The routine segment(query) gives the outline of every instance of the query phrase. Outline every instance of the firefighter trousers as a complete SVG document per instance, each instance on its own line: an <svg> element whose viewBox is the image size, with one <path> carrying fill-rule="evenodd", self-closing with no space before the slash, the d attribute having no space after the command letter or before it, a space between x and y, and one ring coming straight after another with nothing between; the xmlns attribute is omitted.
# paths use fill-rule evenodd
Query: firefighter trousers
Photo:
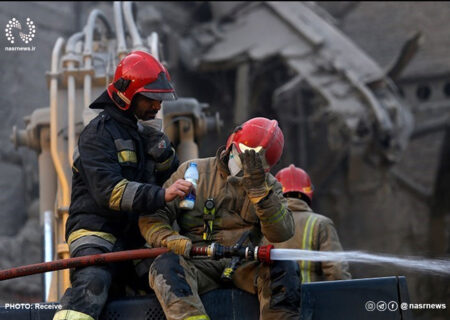
<svg viewBox="0 0 450 320"><path fill-rule="evenodd" d="M205 320L209 319L199 295L223 286L220 279L224 269L229 263L229 259L214 260L206 259L187 259L170 252L156 258L150 268L149 277L149 284L154 291L161 305L168 320ZM247 262L237 268L233 276L233 286L253 294L257 294L260 306L260 320L283 320L300 319L300 289L301 282L298 264L291 261L276 261L272 264L268 265L257 262Z"/></svg>
<svg viewBox="0 0 450 320"><path fill-rule="evenodd" d="M78 268L71 270L71 281L72 287L67 289L60 301L62 309L55 314L53 320L97 320L99 317L107 301L108 297L117 297L126 295L126 288L134 290L134 292L149 292L150 290L145 279L146 275L140 278L137 273L137 267L130 261L125 261L99 266L93 266ZM105 253L107 252L102 248L92 247L89 247L78 250L73 257ZM147 260L142 262L151 265ZM117 247L117 251L121 249Z"/></svg>

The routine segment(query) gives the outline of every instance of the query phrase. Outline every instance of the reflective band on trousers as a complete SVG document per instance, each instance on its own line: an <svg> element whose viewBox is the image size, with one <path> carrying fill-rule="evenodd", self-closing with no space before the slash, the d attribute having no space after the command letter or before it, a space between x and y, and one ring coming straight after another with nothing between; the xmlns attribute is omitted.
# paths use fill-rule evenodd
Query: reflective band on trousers
<svg viewBox="0 0 450 320"><path fill-rule="evenodd" d="M307 250L312 250L313 233L315 224L317 220L317 218L312 216L309 216L306 222L304 230L303 237L302 249ZM311 281L311 261L301 261L301 263L302 283L312 282Z"/></svg>
<svg viewBox="0 0 450 320"><path fill-rule="evenodd" d="M199 315L197 316L193 316L185 318L184 320L210 320L210 318L206 315Z"/></svg>
<svg viewBox="0 0 450 320"><path fill-rule="evenodd" d="M60 310L54 315L53 320L95 320L94 318L86 314L72 310Z"/></svg>
<svg viewBox="0 0 450 320"><path fill-rule="evenodd" d="M82 237L89 236L95 236L103 239L107 241L113 245L116 241L116 237L113 235L109 233L98 231L93 231L85 229L78 229L70 234L68 240L68 244L69 246L76 240Z"/></svg>
<svg viewBox="0 0 450 320"><path fill-rule="evenodd" d="M114 243L112 243L104 239L94 235L87 235L70 242L69 251L72 256L79 247L87 245L93 246L92 245L103 248L108 252L112 252L114 245Z"/></svg>

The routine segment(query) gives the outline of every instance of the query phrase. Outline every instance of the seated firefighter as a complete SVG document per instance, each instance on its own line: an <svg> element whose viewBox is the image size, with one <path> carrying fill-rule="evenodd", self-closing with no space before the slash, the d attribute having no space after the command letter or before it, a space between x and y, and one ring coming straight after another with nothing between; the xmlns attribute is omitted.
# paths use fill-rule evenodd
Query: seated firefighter
<svg viewBox="0 0 450 320"><path fill-rule="evenodd" d="M313 194L313 187L309 175L303 170L292 165L279 171L275 176L281 184L283 189L283 195L287 198L289 208L292 212L295 223L295 235L287 241L280 243L274 244L274 248L285 248L324 251L342 251L342 247L333 223L330 219L322 215L314 213L309 206L311 205ZM348 266L347 262L325 261L321 262L299 261L299 264L303 283L328 280L341 280L352 279L348 270Z"/></svg>
<svg viewBox="0 0 450 320"><path fill-rule="evenodd" d="M138 214L154 212L179 195L183 196L191 188L191 183L183 180L173 181L164 188L160 186L176 169L179 163L169 141L165 135L155 129L141 127L138 123L138 119L147 120L153 119L161 106L161 101L175 99L175 93L168 72L156 59L146 52L134 51L125 57L119 64L116 70L114 80L103 93L89 107L104 110L86 126L80 135L77 148L74 154L71 202L66 227L66 240L69 246L70 256L75 257L138 248L144 245L145 241L140 235L138 227ZM89 320L98 319L109 293L123 294L124 283L129 284L136 275L132 262L77 268L71 272L72 287L67 289L61 300L62 309L55 314L53 320Z"/></svg>
<svg viewBox="0 0 450 320"><path fill-rule="evenodd" d="M199 246L206 246L214 242L227 246L233 246L244 233L249 232L248 244L259 245L263 235L273 242L285 241L293 235L294 227L292 216L278 182L268 171L280 158L284 143L283 134L276 121L263 118L253 118L236 128L229 138L226 145L219 148L215 157L189 161L197 163L199 179L195 190L196 196L195 204L193 210L181 210L179 198L167 203L165 207L154 214L140 217L139 226L142 234L149 244L154 247L164 246L172 251L156 258L150 268L149 277L150 286L155 292L167 319L209 319L199 295L222 286L221 277L231 279L233 285L250 293L258 295L261 319L299 319L300 286L298 265L292 261L277 261L270 265L254 261L243 262L231 276L224 271L230 264L230 258L218 260L189 258L192 245ZM165 184L168 185L182 178L190 163L185 161ZM181 232L174 231L171 226L176 220Z"/></svg>

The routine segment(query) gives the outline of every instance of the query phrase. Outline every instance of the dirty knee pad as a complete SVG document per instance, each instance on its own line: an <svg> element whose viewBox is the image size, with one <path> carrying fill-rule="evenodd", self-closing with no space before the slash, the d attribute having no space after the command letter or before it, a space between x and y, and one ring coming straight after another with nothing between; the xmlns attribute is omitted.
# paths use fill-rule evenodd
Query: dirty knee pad
<svg viewBox="0 0 450 320"><path fill-rule="evenodd" d="M270 287L271 291L270 306L271 309L289 310L295 312L299 312L301 297L301 278L298 264L293 261L275 261L270 267Z"/></svg>
<svg viewBox="0 0 450 320"><path fill-rule="evenodd" d="M101 312L106 302L108 295L108 291L111 285L111 277L110 273L106 268L97 266L91 266L74 271L72 278L72 288L68 288L61 300L61 304L64 309L73 310L87 314L97 319Z"/></svg>
<svg viewBox="0 0 450 320"><path fill-rule="evenodd" d="M158 286L163 285L156 278L161 276L165 281L165 286L167 286L170 292L176 295L174 296L181 297L192 296L193 294L192 290L186 279L186 274L184 269L180 263L180 256L170 252L157 256L150 268L149 277L153 278L154 286L151 288L156 291L159 289ZM150 286L152 286L151 282L151 278L150 281Z"/></svg>

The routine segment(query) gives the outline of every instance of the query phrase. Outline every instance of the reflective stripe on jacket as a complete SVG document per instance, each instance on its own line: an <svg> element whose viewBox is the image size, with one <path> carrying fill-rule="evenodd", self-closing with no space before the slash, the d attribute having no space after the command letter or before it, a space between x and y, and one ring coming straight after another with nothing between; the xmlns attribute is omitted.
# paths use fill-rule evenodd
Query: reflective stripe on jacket
<svg viewBox="0 0 450 320"><path fill-rule="evenodd" d="M279 243L274 243L275 248L285 248L324 251L342 251L342 247L332 220L322 215L314 213L304 200L294 198L287 198L289 208L291 209L295 223L295 234L292 238L285 242ZM321 262L299 261L299 264L303 283L316 281L333 280L339 280L352 279L348 269L348 264L345 262L337 262L327 261ZM269 243L265 238L263 243Z"/></svg>

